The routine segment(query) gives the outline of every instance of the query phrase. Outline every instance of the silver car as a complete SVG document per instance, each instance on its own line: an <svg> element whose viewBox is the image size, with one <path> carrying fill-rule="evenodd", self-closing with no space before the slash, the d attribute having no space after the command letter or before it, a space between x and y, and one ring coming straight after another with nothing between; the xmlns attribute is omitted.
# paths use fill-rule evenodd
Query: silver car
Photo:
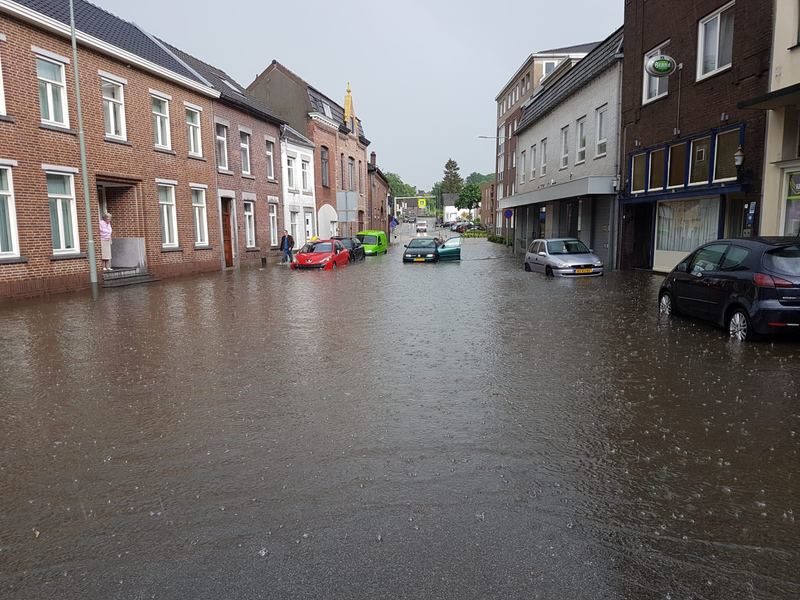
<svg viewBox="0 0 800 600"><path fill-rule="evenodd" d="M524 267L526 271L534 271L541 272L549 276L575 277L588 276L602 276L604 271L603 263L583 242L575 238L558 238L554 239L536 239L530 245L525 256Z"/></svg>

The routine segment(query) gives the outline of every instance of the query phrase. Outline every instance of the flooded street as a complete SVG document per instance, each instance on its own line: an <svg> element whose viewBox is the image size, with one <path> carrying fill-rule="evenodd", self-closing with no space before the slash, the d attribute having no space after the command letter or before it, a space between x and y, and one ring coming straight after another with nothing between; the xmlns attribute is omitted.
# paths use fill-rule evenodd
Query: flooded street
<svg viewBox="0 0 800 600"><path fill-rule="evenodd" d="M460 264L401 265L401 248L334 272L294 272L282 267L222 273L104 291L97 300L81 293L0 305L0 597L11 600L330 598L786 599L800 597L800 434L800 342L732 344L719 329L690 320L658 318L656 296L661 278L644 273L612 273L599 279L555 280L522 271L520 260L484 240L466 240Z"/></svg>

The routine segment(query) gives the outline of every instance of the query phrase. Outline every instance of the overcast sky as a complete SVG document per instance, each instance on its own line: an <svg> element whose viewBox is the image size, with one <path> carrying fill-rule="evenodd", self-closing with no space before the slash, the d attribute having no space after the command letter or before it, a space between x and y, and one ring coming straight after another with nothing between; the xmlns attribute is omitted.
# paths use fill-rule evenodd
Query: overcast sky
<svg viewBox="0 0 800 600"><path fill-rule="evenodd" d="M443 165L450 156L458 162L463 176L473 172L493 172L494 140L478 140L477 135L495 135L496 115L495 96L529 54L538 50L602 40L622 24L624 0L528 0L511 2L479 0L334 0L274 1L242 0L190 1L161 0L91 0L98 5L224 70L246 87L274 58L341 104L348 80L352 85L355 108L383 170L397 172L407 182L425 190L442 177Z"/></svg>

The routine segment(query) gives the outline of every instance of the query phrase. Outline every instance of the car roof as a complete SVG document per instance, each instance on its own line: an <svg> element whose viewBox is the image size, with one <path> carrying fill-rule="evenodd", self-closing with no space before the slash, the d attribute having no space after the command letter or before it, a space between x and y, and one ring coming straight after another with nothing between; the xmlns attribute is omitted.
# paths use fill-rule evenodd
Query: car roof
<svg viewBox="0 0 800 600"><path fill-rule="evenodd" d="M364 230L356 233L356 235L368 234L369 235L384 234L386 233L380 230Z"/></svg>
<svg viewBox="0 0 800 600"><path fill-rule="evenodd" d="M538 238L534 240L533 241L533 242L540 241L546 242L563 241L582 241L578 238L572 237L562 237L560 238Z"/></svg>

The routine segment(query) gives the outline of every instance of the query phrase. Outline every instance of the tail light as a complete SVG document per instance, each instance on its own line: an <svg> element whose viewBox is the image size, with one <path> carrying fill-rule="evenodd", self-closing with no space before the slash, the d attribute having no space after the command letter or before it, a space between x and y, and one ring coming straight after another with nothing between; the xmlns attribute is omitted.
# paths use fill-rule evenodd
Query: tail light
<svg viewBox="0 0 800 600"><path fill-rule="evenodd" d="M788 288L795 287L793 283L784 279L766 274L762 273L755 273L753 276L753 281L757 287L772 288Z"/></svg>

